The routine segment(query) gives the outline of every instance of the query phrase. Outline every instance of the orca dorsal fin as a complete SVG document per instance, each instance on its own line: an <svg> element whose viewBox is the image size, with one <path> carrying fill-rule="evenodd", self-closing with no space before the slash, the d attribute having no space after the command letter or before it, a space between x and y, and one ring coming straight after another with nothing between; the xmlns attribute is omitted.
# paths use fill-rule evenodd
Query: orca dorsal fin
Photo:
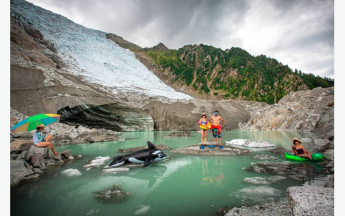
<svg viewBox="0 0 345 216"><path fill-rule="evenodd" d="M152 142L148 141L147 144L148 144L148 148L151 150L156 150L156 148Z"/></svg>

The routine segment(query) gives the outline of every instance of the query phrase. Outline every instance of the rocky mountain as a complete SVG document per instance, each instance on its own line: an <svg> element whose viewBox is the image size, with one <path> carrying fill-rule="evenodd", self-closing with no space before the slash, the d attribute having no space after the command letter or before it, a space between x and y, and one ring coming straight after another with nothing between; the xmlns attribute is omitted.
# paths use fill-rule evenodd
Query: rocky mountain
<svg viewBox="0 0 345 216"><path fill-rule="evenodd" d="M305 90L314 88L319 86L324 87L329 87L334 85L333 80L326 78L316 77L311 74L305 74L297 71L293 72L287 65L283 65L276 60L265 56L266 55L254 56L251 55L243 49L234 47L224 51L221 49L205 45L187 45L177 50L169 49L161 43L151 48L142 48L125 40L121 37L114 34L109 34L106 36L122 47L130 50L135 53L137 57L148 69L152 71L161 79L176 90L184 92L197 98L216 99L240 99L266 102L270 104L276 103L284 96L292 91Z"/></svg>
<svg viewBox="0 0 345 216"><path fill-rule="evenodd" d="M136 59L133 53L120 47L110 39L108 34L85 28L61 16L48 11L22 0L11 0L11 107L28 116L43 113L61 113L61 122L76 126L85 126L91 128L103 128L118 131L159 130L195 130L199 128L196 124L203 112L211 113L217 108L226 120L225 129L236 129L239 122L247 122L256 107L261 108L268 105L264 103L231 100L214 102L205 100L193 99L188 95L175 91L165 84ZM150 50L167 51L166 47L162 44ZM129 44L134 49L138 48L134 45Z"/></svg>
<svg viewBox="0 0 345 216"><path fill-rule="evenodd" d="M314 131L318 131L317 135L322 138L328 138L333 140L334 134L334 88L323 88L319 87L311 90L292 92L285 96L276 104L267 106L261 109L256 110L256 112L246 124L240 124L240 129L245 130L293 130Z"/></svg>
<svg viewBox="0 0 345 216"><path fill-rule="evenodd" d="M264 102L233 100L231 95L225 100L212 101L201 99L194 99L181 91L197 97L202 86L199 76L195 76L188 85L182 83L189 79L187 74L196 74L195 68L208 79L205 86L218 80L230 83L235 82L243 87L241 93L233 91L241 99L250 91L246 99L261 92L260 100L274 96L274 101L283 96L278 91L280 84L284 83L286 92L302 88L308 88L300 76L289 72L278 73L280 78L272 76L275 88L264 85L264 78L254 74L251 80L261 79L261 83L257 82L255 88L250 90L248 82L240 81L239 76L246 79L243 73L250 74L245 67L238 69L234 69L225 65L227 60L231 60L233 65L242 64L241 60L235 58L237 52L247 56L246 64L257 65L256 58L237 48L225 51L202 45L196 46L187 46L178 50L171 50L162 44L156 46L152 48L142 48L116 35L89 29L72 22L66 18L22 0L11 0L11 107L28 116L43 113L61 113L61 122L67 123L76 127L81 126L99 129L101 128L118 131L159 130L198 130L196 123L203 112L210 114L216 109L220 110L220 114L226 121L223 129L237 129L239 125L247 123L259 109L265 109L270 106ZM220 82L216 82L218 90L211 89L214 98L223 98L224 87L218 86ZM201 55L210 61L203 73L200 68L205 68ZM276 70L288 67L279 65ZM194 90L193 84L197 86L199 90ZM267 65L276 64L273 60ZM225 73L220 70L227 70L230 74ZM168 84L181 92L172 89ZM211 72L207 71L215 65ZM164 69L162 65L169 66Z"/></svg>

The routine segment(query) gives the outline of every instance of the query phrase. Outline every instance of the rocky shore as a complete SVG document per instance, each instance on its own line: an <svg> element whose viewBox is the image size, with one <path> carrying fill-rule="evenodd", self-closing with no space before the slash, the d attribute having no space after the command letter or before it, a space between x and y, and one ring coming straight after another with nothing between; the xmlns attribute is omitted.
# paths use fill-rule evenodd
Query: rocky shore
<svg viewBox="0 0 345 216"><path fill-rule="evenodd" d="M267 204L248 207L245 206L232 208L233 209L221 208L218 212L226 216L298 216L303 215L307 216L320 215L334 215L334 188L326 188L311 186L304 186L300 187L296 186L294 187L289 187L286 192L288 201L273 202Z"/></svg>
<svg viewBox="0 0 345 216"><path fill-rule="evenodd" d="M318 138L334 139L334 87L326 88L319 87L314 89L292 92L282 98L277 104L266 106L260 109L256 109L256 111L248 122L244 124L239 123L239 129L244 130L292 130L315 131Z"/></svg>
<svg viewBox="0 0 345 216"><path fill-rule="evenodd" d="M21 148L15 150L11 150L11 159L10 163L11 175L11 187L16 186L21 182L38 180L40 176L45 171L55 166L59 166L66 162L75 159L81 156L72 156L71 150L67 150L58 155L53 155L49 153L49 148L37 148L30 144L26 143L22 143Z"/></svg>

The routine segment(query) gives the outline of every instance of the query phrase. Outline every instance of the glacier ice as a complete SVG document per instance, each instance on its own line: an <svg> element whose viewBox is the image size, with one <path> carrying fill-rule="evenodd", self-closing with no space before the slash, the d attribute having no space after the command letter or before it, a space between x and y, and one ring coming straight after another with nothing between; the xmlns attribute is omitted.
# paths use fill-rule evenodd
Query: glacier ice
<svg viewBox="0 0 345 216"><path fill-rule="evenodd" d="M45 39L53 42L64 62L67 66L68 71L80 76L85 80L91 83L98 84L112 88L115 95L117 91L144 94L150 96L165 97L173 99L193 99L189 95L179 92L168 86L149 70L136 58L134 53L126 49L122 48L114 42L106 38L106 33L97 30L91 29L75 23L67 18L44 9L22 0L14 0L11 5L11 9L23 16L26 23L30 23L43 34Z"/></svg>

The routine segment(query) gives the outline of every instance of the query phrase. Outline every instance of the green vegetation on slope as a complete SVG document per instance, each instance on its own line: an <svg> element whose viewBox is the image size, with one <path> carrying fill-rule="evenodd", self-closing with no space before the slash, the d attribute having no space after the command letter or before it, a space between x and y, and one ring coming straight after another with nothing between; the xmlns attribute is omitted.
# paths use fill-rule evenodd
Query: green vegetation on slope
<svg viewBox="0 0 345 216"><path fill-rule="evenodd" d="M283 65L275 59L264 56L266 55L253 56L243 49L235 47L225 51L219 48L205 45L187 45L177 50L169 49L161 43L152 48L142 48L115 35L109 33L108 38L111 39L121 46L152 60L158 69L154 72L170 82L167 83L178 86L186 86L190 91L195 91L204 96L213 96L223 98L242 98L248 100L260 101L272 104L279 101L283 97L291 91L294 91L318 87L330 87L334 85L334 81L329 78L323 78L310 74L306 74L296 70L292 71L287 65ZM141 61L144 65L148 62Z"/></svg>

